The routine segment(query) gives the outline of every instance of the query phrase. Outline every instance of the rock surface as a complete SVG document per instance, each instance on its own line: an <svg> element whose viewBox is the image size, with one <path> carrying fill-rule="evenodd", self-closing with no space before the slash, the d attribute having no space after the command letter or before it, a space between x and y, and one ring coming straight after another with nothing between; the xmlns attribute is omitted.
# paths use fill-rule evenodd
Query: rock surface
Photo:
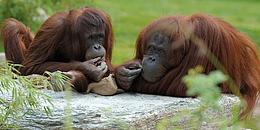
<svg viewBox="0 0 260 130"><path fill-rule="evenodd" d="M130 128L138 129L155 129L157 122L163 118L170 118L177 114L183 110L195 110L198 106L200 104L200 100L195 98L181 98L162 96L139 94L124 93L113 96L101 96L94 94L80 94L73 91L70 99L72 119L74 129L132 129ZM65 116L64 111L67 105L68 101L65 97L66 96L65 92L55 92L48 90L44 90L46 94L50 95L53 99L54 106L52 116L48 117L43 114L35 114L25 115L23 120L18 124L24 129L63 129ZM232 117L231 116L231 109L234 104L239 104L240 102L238 98L232 95L223 95L219 103L224 107L224 111L215 113L213 112L209 112L212 116L212 118L216 118L219 115L223 115L228 118ZM178 124L183 128L189 128L189 120L184 120ZM207 123L203 123L201 127L202 129L215 128L215 126Z"/></svg>

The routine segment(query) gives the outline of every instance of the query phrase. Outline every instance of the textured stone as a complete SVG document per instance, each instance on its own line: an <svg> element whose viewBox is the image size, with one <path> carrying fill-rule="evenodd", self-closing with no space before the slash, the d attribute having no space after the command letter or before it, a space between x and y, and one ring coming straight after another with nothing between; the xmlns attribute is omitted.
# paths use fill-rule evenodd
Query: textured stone
<svg viewBox="0 0 260 130"><path fill-rule="evenodd" d="M124 128L128 129L132 128L139 129L154 129L158 121L163 118L170 118L177 114L183 110L195 110L198 106L200 104L200 100L195 98L181 98L162 96L139 94L125 93L112 96L101 96L94 94L80 94L72 91L72 96L70 100L71 108L72 112L73 128L76 129L115 129ZM22 128L26 129L62 129L64 126L64 116L65 118L64 110L68 102L65 97L65 92L55 92L48 90L44 90L46 94L47 94L53 98L53 102L54 106L52 116L48 117L43 114L37 114L25 115L23 120L19 123ZM234 104L238 105L240 102L238 98L232 95L223 95L219 103L224 107L224 111L220 112L214 112L210 111L208 112L211 118L215 118L220 115L224 115L225 117L230 118L231 116L231 109ZM183 120L178 123L182 128L190 128L189 119ZM208 124L204 121L201 127L202 129L215 128L214 124Z"/></svg>

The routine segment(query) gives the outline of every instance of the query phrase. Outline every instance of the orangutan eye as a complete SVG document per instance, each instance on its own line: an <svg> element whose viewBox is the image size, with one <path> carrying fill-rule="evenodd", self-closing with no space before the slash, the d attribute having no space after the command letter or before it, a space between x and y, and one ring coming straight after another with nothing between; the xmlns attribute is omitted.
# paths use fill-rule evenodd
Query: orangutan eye
<svg viewBox="0 0 260 130"><path fill-rule="evenodd" d="M153 52L154 48L153 46L148 46L146 50L147 55L148 54L152 54L154 51Z"/></svg>
<svg viewBox="0 0 260 130"><path fill-rule="evenodd" d="M88 39L94 42L99 42L97 43L103 44L104 40L104 37L106 37L102 34L94 34L89 36L88 35Z"/></svg>
<svg viewBox="0 0 260 130"><path fill-rule="evenodd" d="M96 40L98 41L96 42L100 42L98 43L103 44L104 40L104 35L98 35Z"/></svg>
<svg viewBox="0 0 260 130"><path fill-rule="evenodd" d="M156 48L154 46L150 45L151 46L148 46L147 50L150 51L154 51Z"/></svg>
<svg viewBox="0 0 260 130"><path fill-rule="evenodd" d="M165 50L161 48L158 48L157 51L159 54L165 54Z"/></svg>

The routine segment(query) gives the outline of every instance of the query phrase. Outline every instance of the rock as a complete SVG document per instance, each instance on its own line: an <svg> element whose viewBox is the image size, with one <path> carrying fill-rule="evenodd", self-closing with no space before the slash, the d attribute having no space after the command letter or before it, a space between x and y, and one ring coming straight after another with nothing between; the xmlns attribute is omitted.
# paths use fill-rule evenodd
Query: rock
<svg viewBox="0 0 260 130"><path fill-rule="evenodd" d="M98 82L94 82L89 84L88 87L87 93L92 92L100 95L109 96L113 95L117 93L118 89L117 85L113 76L113 74L108 75L110 76L104 78L100 81Z"/></svg>
<svg viewBox="0 0 260 130"><path fill-rule="evenodd" d="M70 100L72 115L73 129L133 129L155 129L156 125L161 119L166 118L172 118L176 115L183 110L196 110L200 103L200 100L196 98L181 98L162 96L139 94L129 93L125 93L112 96L102 96L94 94L80 94L76 92L72 92L72 95ZM55 92L48 90L42 90L42 91L53 98L53 102L54 106L52 116L49 117L44 114L29 114L25 115L23 119L19 122L20 126L24 129L63 129L65 116L64 111L68 102L65 97L66 96L65 92ZM240 104L240 99L232 95L223 95L219 103L223 106L224 110L220 112L215 112L209 111L207 114L211 116L212 119L224 114L225 119L230 119L232 106ZM177 125L183 128L189 128L190 126L188 118L180 121ZM213 124L208 124L204 121L201 126L202 129L209 129L207 128L219 129Z"/></svg>

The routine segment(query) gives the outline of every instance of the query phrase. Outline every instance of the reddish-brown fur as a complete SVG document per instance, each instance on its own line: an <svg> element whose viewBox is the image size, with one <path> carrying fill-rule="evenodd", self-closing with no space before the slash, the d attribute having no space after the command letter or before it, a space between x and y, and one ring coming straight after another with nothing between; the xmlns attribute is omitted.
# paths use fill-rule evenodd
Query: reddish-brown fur
<svg viewBox="0 0 260 130"><path fill-rule="evenodd" d="M86 50L84 50L84 43L80 42L85 40L80 39L77 34L80 33L89 33L87 27L90 23L82 23L87 25L79 24L79 18L83 19L87 19L87 16L85 14L93 15L97 15L101 17L106 27L105 36L105 40L104 47L106 51L106 55L105 59L108 66L108 73L110 73L112 69L111 60L113 40L113 36L112 27L109 16L105 13L97 9L86 7L88 8L75 9L68 12L63 12L54 14L45 21L36 34L34 38L32 34L28 28L20 22L14 19L8 19L4 21L2 32L2 37L4 41L5 50L6 58L14 63L22 64L24 66L20 70L23 75L36 74L42 74L46 71L51 71L51 72L59 70L64 72L69 71L74 71L77 73L73 73L78 80L76 80L74 85L78 86L78 91L85 91L88 83L92 82L80 72L82 68L79 64L79 62L83 62L85 59ZM95 21L94 18L88 18L89 21Z"/></svg>
<svg viewBox="0 0 260 130"><path fill-rule="evenodd" d="M159 31L166 33L171 38L172 46L171 52L168 52L173 56L168 60L173 62L180 61L179 64L174 67L161 79L155 83L149 83L140 76L135 81L131 89L136 92L173 96L185 97L187 89L182 81L182 77L186 75L189 69L193 68L198 65L203 65L206 74L213 70L220 69L231 77L232 81L224 83L220 86L223 93L231 93L228 83L233 83L246 101L248 105L241 115L243 116L248 114L254 108L260 89L260 64L257 52L257 49L255 45L249 38L226 22L218 18L201 14L196 14L191 16L177 16L167 17L156 20L143 29L140 33L136 45L136 55L134 60L143 60L144 49L152 32ZM215 55L216 59L213 59ZM238 93L231 91L234 93L239 94Z"/></svg>

